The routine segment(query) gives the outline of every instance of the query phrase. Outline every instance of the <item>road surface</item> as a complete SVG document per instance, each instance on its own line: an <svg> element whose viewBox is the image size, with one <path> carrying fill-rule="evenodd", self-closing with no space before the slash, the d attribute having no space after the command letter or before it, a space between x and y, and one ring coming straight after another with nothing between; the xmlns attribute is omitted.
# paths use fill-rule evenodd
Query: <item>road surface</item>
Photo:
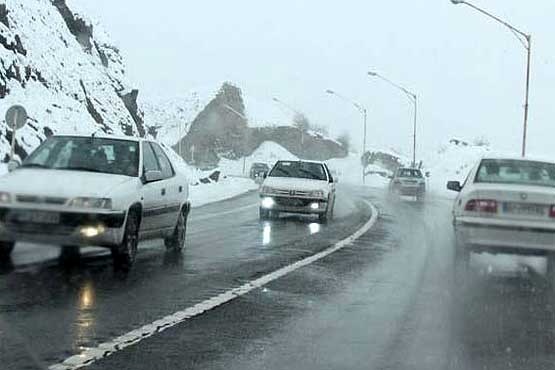
<svg viewBox="0 0 555 370"><path fill-rule="evenodd" d="M555 335L554 294L542 277L543 259L473 256L472 269L465 284L455 284L452 273L452 232L449 201L430 197L424 205L409 201L391 201L379 190L343 186L339 192L335 218L327 225L319 225L315 219L291 215L268 223L259 223L257 212L257 195L253 193L192 211L186 249L181 259L165 253L161 241L142 244L136 266L128 276L118 276L112 269L110 258L103 250L87 249L78 264L68 266L57 261L57 248L18 244L11 264L0 267L0 357L3 369L43 369L53 365L80 363L76 355L138 329L171 315L216 297L322 251L362 229L374 215L368 200L380 211L372 228L350 245L220 305L207 309L180 323L88 364L90 369L454 369L550 369L555 362Z"/></svg>

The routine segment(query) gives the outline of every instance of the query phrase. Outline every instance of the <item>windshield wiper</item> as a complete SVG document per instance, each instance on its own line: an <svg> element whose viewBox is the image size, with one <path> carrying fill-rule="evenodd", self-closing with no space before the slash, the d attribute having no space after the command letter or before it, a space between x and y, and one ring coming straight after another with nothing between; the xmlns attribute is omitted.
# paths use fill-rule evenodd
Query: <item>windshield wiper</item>
<svg viewBox="0 0 555 370"><path fill-rule="evenodd" d="M73 167L57 167L54 169L59 170L65 170L80 171L93 172L100 173L105 172L100 170L88 167L75 166Z"/></svg>
<svg viewBox="0 0 555 370"><path fill-rule="evenodd" d="M47 169L51 169L51 167L42 164L36 163L25 163L21 165L20 168L38 168Z"/></svg>

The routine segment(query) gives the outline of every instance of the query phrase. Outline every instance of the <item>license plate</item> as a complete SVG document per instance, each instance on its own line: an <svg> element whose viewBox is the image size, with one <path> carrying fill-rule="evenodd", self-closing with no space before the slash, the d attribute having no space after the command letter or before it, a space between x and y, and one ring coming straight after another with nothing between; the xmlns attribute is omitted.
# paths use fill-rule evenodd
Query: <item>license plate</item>
<svg viewBox="0 0 555 370"><path fill-rule="evenodd" d="M546 206L542 205L535 204L515 203L504 203L504 212L507 213L521 215L545 216Z"/></svg>
<svg viewBox="0 0 555 370"><path fill-rule="evenodd" d="M60 214L55 212L31 211L33 212L17 212L13 214L12 219L17 222L24 223L52 224L59 224L60 220Z"/></svg>

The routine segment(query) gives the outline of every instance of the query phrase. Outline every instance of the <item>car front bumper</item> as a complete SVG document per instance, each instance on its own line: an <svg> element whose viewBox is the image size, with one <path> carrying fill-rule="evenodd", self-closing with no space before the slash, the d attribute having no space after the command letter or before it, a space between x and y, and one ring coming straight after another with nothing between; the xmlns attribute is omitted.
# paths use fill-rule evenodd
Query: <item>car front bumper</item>
<svg viewBox="0 0 555 370"><path fill-rule="evenodd" d="M108 247L115 246L121 243L124 234L126 213L122 211L80 212L53 210L41 210L26 208L16 208L0 207L0 240L4 241L27 242L46 244L85 246L103 246ZM45 214L56 214L59 221L55 223L43 223L35 221L21 221L21 215L28 219L29 214L38 212Z"/></svg>
<svg viewBox="0 0 555 370"><path fill-rule="evenodd" d="M273 211L289 213L310 214L325 214L328 208L328 204L327 200L314 198L287 197L281 196L265 195L261 195L261 208ZM268 208L264 201L266 199L272 199L272 206ZM316 204L318 207L314 208Z"/></svg>
<svg viewBox="0 0 555 370"><path fill-rule="evenodd" d="M461 218L455 221L455 230L458 246L459 247L467 248L477 252L502 253L531 254L544 254L548 252L555 252L555 227L548 224L540 224L530 223L516 224L510 221L481 219L482 218Z"/></svg>
<svg viewBox="0 0 555 370"><path fill-rule="evenodd" d="M426 190L425 186L415 185L416 186L408 185L396 185L392 187L393 191L402 196L420 196L425 194Z"/></svg>

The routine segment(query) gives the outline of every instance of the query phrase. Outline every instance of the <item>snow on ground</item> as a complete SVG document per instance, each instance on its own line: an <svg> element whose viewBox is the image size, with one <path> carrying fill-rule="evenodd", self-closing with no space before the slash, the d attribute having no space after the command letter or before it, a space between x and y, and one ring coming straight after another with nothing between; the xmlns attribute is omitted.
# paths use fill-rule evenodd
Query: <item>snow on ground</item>
<svg viewBox="0 0 555 370"><path fill-rule="evenodd" d="M350 153L348 157L332 159L326 162L331 171L336 176L339 183L346 183L358 185L362 185L362 168L359 155L355 153ZM365 186L383 188L387 186L389 182L389 178L376 174L367 174L365 181ZM371 171L381 172L388 171L378 166L371 165L366 168L366 172Z"/></svg>
<svg viewBox="0 0 555 370"><path fill-rule="evenodd" d="M298 158L276 142L266 141L261 144L258 149L255 150L252 155L243 159L233 160L221 159L219 168L230 175L239 176L248 176L252 164L259 162L267 164L271 168L279 160L298 160Z"/></svg>
<svg viewBox="0 0 555 370"><path fill-rule="evenodd" d="M139 98L139 104L143 110L145 122L151 127L157 128L157 140L168 145L173 146L183 137L188 133L191 124L198 115L210 102L216 96L218 89L203 88L192 90L178 97L169 98L153 97Z"/></svg>
<svg viewBox="0 0 555 370"><path fill-rule="evenodd" d="M446 185L448 181L457 181L464 182L469 172L479 159L488 154L493 154L488 146L462 145L460 144L450 143L443 146L434 153L430 153L428 159L424 160L425 172L430 172L428 183L429 191L439 195L454 198L457 193L446 190Z"/></svg>
<svg viewBox="0 0 555 370"><path fill-rule="evenodd" d="M198 181L209 176L215 171L202 171L190 166L172 149L168 145L163 145L166 152L171 159L175 166L175 170L186 175L189 180L189 195L192 206L197 207L207 204L224 200L243 194L249 191L258 189L258 185L252 180L248 178L233 177L229 175L229 171L223 167L219 169L221 172L219 181L205 184Z"/></svg>

